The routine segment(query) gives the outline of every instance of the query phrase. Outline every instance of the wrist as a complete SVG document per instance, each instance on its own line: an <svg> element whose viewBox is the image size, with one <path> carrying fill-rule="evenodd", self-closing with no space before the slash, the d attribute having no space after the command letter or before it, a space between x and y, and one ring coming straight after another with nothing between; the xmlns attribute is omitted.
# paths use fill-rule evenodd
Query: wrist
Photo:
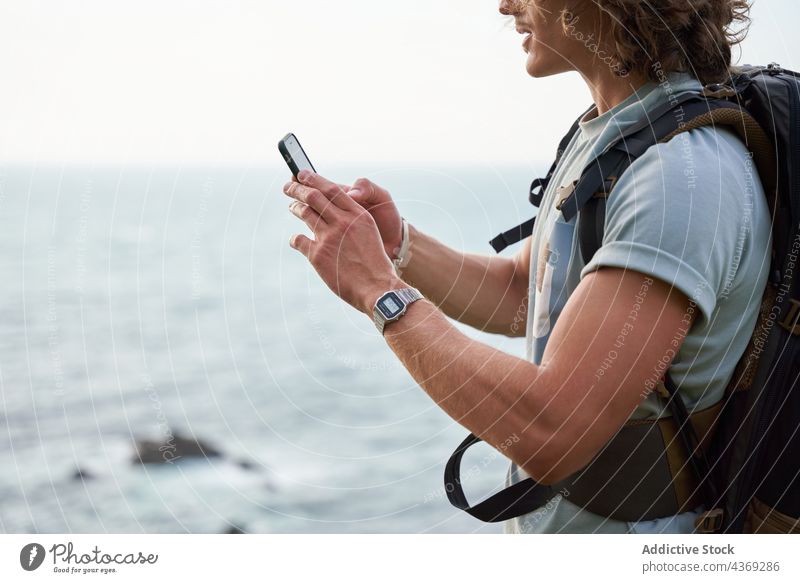
<svg viewBox="0 0 800 583"><path fill-rule="evenodd" d="M363 297L361 311L371 318L375 305L379 298L387 292L408 287L405 282L394 274L382 279L378 280L367 287Z"/></svg>
<svg viewBox="0 0 800 583"><path fill-rule="evenodd" d="M409 306L418 301L424 298L420 291L413 287L406 286L401 288L388 291L383 294L377 300L373 312L373 322L380 333L385 336L386 327L403 318L407 311Z"/></svg>

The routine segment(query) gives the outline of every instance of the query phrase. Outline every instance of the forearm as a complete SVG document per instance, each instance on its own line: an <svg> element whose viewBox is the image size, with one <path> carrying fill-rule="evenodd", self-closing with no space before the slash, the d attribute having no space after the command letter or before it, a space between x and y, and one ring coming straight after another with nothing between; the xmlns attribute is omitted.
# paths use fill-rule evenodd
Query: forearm
<svg viewBox="0 0 800 583"><path fill-rule="evenodd" d="M386 327L385 339L418 383L451 416L481 438L500 449L539 482L552 483L565 478L584 467L618 431L647 396L647 386L663 374L664 363L678 353L687 330L691 327L694 312L687 297L666 283L633 271L605 268L585 276L560 315L539 366L471 340L454 328L432 304L421 300L411 305L406 315ZM601 309L585 308L598 305L609 296L615 300ZM503 442L516 435L518 439L511 448L501 448Z"/></svg>
<svg viewBox="0 0 800 583"><path fill-rule="evenodd" d="M484 331L512 336L519 336L525 333L528 284L527 279L515 259L463 253L449 247L410 225L411 255L410 263L400 272L403 280L417 288L447 315L461 322Z"/></svg>
<svg viewBox="0 0 800 583"><path fill-rule="evenodd" d="M511 448L504 447L504 453L537 478L545 478L552 461L548 458L548 445L560 422L558 415L559 407L548 401L548 393L537 366L469 338L456 329L432 303L422 300L410 305L407 315L386 326L385 339L410 373L431 398L451 417L490 444L499 448L511 438L519 438Z"/></svg>

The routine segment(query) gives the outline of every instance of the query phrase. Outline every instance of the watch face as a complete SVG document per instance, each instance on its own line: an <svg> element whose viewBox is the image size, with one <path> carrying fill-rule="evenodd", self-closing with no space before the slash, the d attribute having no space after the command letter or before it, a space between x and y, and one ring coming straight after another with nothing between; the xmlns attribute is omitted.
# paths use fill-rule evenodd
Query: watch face
<svg viewBox="0 0 800 583"><path fill-rule="evenodd" d="M394 292L389 292L382 297L378 302L377 306L383 315L387 320L391 319L399 315L402 311L405 305Z"/></svg>

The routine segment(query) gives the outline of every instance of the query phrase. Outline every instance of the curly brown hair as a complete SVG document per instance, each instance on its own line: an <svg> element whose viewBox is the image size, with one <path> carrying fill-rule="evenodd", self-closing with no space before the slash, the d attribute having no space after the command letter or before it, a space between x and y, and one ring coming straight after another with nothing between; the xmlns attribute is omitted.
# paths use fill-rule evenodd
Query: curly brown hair
<svg viewBox="0 0 800 583"><path fill-rule="evenodd" d="M609 45L613 46L617 58L627 70L641 73L658 82L661 72L688 72L705 84L721 82L729 78L733 47L745 38L750 22L750 0L590 0L600 11L605 34L610 34Z"/></svg>

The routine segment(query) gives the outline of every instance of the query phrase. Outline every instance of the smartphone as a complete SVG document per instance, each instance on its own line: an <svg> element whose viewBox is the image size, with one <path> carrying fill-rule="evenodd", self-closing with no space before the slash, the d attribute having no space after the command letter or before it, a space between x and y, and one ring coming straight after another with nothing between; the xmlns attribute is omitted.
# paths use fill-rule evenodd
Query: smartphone
<svg viewBox="0 0 800 583"><path fill-rule="evenodd" d="M301 170L308 170L316 172L312 164L296 137L293 133L288 133L279 143L279 150L285 162L286 162L295 178Z"/></svg>

